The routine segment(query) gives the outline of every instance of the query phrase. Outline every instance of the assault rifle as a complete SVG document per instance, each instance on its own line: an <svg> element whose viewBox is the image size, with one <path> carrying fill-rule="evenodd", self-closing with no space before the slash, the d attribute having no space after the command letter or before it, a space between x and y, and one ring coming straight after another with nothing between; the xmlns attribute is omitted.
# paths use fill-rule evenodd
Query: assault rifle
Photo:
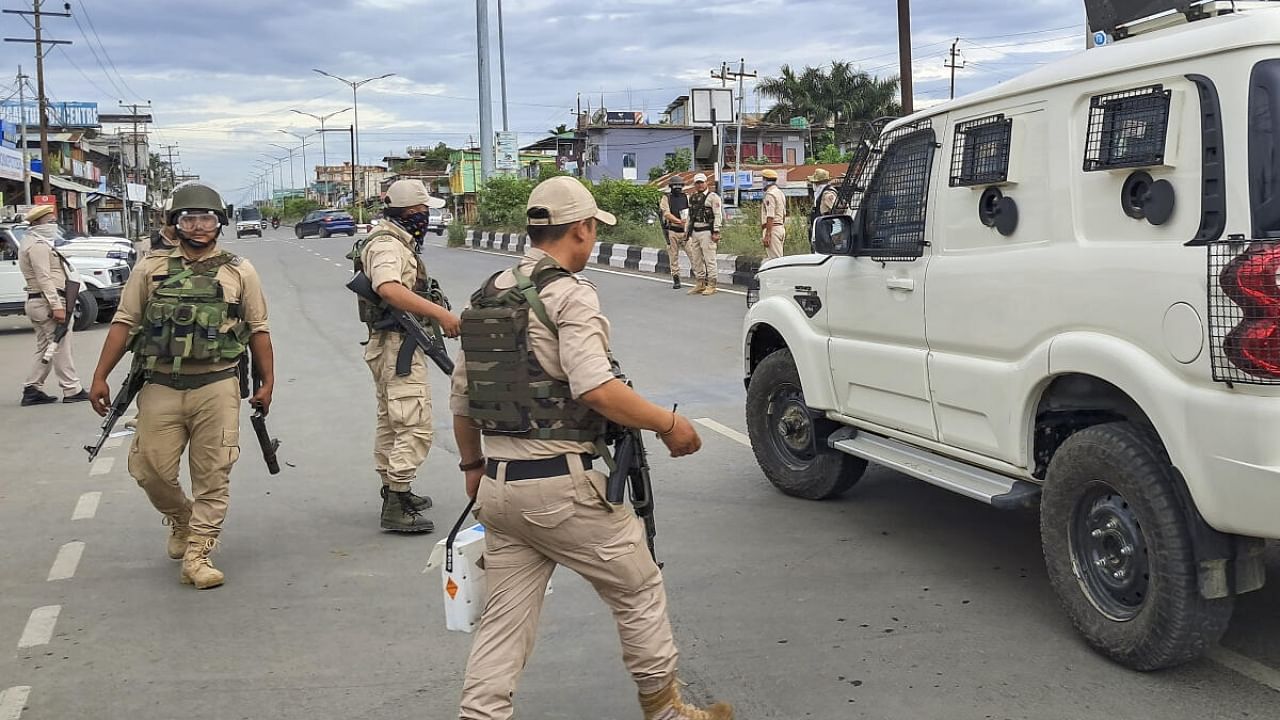
<svg viewBox="0 0 1280 720"><path fill-rule="evenodd" d="M443 338L440 334L428 331L412 314L394 307L384 301L376 292L369 277L364 272L357 272L345 286L365 301L384 307L387 313L387 319L373 328L377 330L389 330L400 329L405 333L405 339L397 358L396 375L403 377L410 373L414 353L419 347L445 375L453 375L454 364L444 347Z"/></svg>
<svg viewBox="0 0 1280 720"><path fill-rule="evenodd" d="M255 411L251 417L251 423L270 474L274 475L279 473L280 469L277 456L277 451L281 444L279 440L271 437L266 426L265 415L261 409L255 407ZM239 371L241 398L246 399L250 398L262 387L262 378L256 366L249 361L248 353L241 356ZM252 394L248 380L250 375L252 379ZM251 370L245 366L250 365Z"/></svg>
<svg viewBox="0 0 1280 720"><path fill-rule="evenodd" d="M116 396L107 415L102 423L100 436L94 445L85 445L84 449L88 452L88 459L91 463L95 460L119 419L123 416L145 383L145 373L144 366L136 357L120 391Z"/></svg>
<svg viewBox="0 0 1280 720"><path fill-rule="evenodd" d="M52 339L41 358L41 364L49 364L59 348L60 343L64 340L74 321L74 309L76 305L81 284L73 280L68 279L65 284L64 297L65 319L55 329Z"/></svg>
<svg viewBox="0 0 1280 720"><path fill-rule="evenodd" d="M614 463L606 484L606 500L613 505L622 505L624 493L629 486L631 503L636 514L644 523L647 544L652 557L657 561L655 546L656 529L650 472L646 451L640 430L612 425L608 438L614 445L613 457Z"/></svg>

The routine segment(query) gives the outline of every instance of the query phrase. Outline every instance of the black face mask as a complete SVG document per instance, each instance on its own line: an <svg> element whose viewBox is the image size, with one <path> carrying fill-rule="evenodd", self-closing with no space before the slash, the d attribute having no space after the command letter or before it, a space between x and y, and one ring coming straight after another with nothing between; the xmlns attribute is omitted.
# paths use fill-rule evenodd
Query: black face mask
<svg viewBox="0 0 1280 720"><path fill-rule="evenodd" d="M420 212L402 215L396 219L397 223L417 239L421 239L426 235L429 226L430 216L428 211Z"/></svg>

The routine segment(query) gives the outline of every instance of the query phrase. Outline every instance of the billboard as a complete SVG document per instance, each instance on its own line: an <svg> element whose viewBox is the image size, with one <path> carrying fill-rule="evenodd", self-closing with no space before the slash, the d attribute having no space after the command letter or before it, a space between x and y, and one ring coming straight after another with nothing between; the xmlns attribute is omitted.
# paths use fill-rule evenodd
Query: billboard
<svg viewBox="0 0 1280 720"><path fill-rule="evenodd" d="M47 102L49 122L53 127L68 128L93 128L100 127L97 102ZM32 99L22 102L15 100L6 100L0 103L0 118L17 125L21 124L25 118L26 125L39 126L39 117L38 102Z"/></svg>
<svg viewBox="0 0 1280 720"><path fill-rule="evenodd" d="M733 90L728 88L695 88L690 91L691 113L691 121L696 124L726 124L733 121L734 115Z"/></svg>

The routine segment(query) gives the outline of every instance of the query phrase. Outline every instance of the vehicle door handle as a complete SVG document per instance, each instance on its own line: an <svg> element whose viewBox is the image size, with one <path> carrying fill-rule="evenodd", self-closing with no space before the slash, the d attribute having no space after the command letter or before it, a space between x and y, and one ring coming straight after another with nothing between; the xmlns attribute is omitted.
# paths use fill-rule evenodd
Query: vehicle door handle
<svg viewBox="0 0 1280 720"><path fill-rule="evenodd" d="M914 291L915 287L915 283L913 278L886 278L886 287L893 290Z"/></svg>

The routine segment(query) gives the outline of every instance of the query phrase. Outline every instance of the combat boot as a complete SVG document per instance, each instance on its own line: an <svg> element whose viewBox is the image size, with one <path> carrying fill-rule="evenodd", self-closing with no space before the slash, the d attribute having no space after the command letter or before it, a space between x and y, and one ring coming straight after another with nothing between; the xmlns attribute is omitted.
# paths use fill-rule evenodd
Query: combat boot
<svg viewBox="0 0 1280 720"><path fill-rule="evenodd" d="M410 502L417 511L421 512L431 508L433 504L433 502L430 496L421 496L417 495L410 490L407 493ZM381 498L386 501L389 490L384 484L381 488Z"/></svg>
<svg viewBox="0 0 1280 720"><path fill-rule="evenodd" d="M681 282L680 277L677 273L672 275L673 281L673 289L681 289Z"/></svg>
<svg viewBox="0 0 1280 720"><path fill-rule="evenodd" d="M687 295L697 295L702 293L706 286L706 280L702 278L696 278L696 282L694 287L687 291Z"/></svg>
<svg viewBox="0 0 1280 720"><path fill-rule="evenodd" d="M45 393L39 388L35 386L24 386L20 405L24 407L58 402L56 398Z"/></svg>
<svg viewBox="0 0 1280 720"><path fill-rule="evenodd" d="M381 528L392 532L413 533L428 533L434 531L434 525L432 521L422 516L420 511L416 509L409 498L410 493L392 491L388 490L384 497L381 515Z"/></svg>
<svg viewBox="0 0 1280 720"><path fill-rule="evenodd" d="M190 535L183 559L180 580L183 584L192 584L198 589L206 589L220 586L224 581L224 574L213 566L209 557L217 544L217 538L208 536Z"/></svg>
<svg viewBox="0 0 1280 720"><path fill-rule="evenodd" d="M163 520L163 524L170 527L170 533L167 543L167 553L170 559L181 560L185 554L190 534L189 522L190 518L189 512L184 515L166 515Z"/></svg>
<svg viewBox="0 0 1280 720"><path fill-rule="evenodd" d="M707 280L705 287L700 294L705 296L714 295L717 291L717 280L713 278Z"/></svg>
<svg viewBox="0 0 1280 720"><path fill-rule="evenodd" d="M733 720L733 710L731 705L721 702L704 709L686 703L681 699L678 680L673 679L667 687L660 691L648 695L641 693L639 697L645 720Z"/></svg>

